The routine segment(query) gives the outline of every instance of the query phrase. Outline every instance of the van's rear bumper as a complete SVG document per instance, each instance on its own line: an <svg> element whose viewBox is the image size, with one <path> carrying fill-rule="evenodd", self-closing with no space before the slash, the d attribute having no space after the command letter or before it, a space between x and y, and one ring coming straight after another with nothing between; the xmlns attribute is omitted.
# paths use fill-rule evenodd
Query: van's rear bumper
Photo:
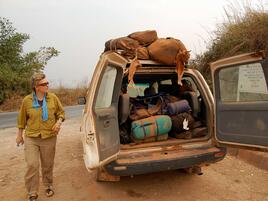
<svg viewBox="0 0 268 201"><path fill-rule="evenodd" d="M142 174L154 172L164 171L178 169L188 168L194 166L207 164L214 163L221 160L225 157L226 153L226 148L222 147L221 148L213 147L209 147L209 148L182 150L165 151L153 152L149 154L148 153L130 154L124 154L123 156L119 156L117 160L113 161L105 166L105 170L112 175L122 176L126 176Z"/></svg>

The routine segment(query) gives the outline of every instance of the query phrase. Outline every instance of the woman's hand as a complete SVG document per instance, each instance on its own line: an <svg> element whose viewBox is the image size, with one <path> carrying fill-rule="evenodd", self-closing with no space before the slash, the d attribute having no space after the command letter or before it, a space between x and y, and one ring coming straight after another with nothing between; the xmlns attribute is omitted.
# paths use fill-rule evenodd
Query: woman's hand
<svg viewBox="0 0 268 201"><path fill-rule="evenodd" d="M22 146L24 144L23 133L23 129L19 129L18 134L16 139L16 143L18 147L21 143Z"/></svg>
<svg viewBox="0 0 268 201"><path fill-rule="evenodd" d="M61 118L58 120L57 121L52 128L52 132L53 131L58 134L60 130L62 122L62 119Z"/></svg>
<svg viewBox="0 0 268 201"><path fill-rule="evenodd" d="M22 146L24 143L24 141L23 136L17 136L16 141L18 147L21 143Z"/></svg>

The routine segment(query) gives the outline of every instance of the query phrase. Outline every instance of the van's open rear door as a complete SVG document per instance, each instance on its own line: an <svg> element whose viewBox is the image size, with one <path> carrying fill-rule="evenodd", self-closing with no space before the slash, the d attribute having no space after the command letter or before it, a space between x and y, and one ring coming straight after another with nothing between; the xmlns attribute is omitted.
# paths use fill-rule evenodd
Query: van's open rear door
<svg viewBox="0 0 268 201"><path fill-rule="evenodd" d="M87 97L86 113L84 113L83 121L84 127L84 134L83 143L85 164L88 169L94 169L106 164L112 160L115 160L118 154L120 147L118 117L118 101L121 90L121 84L122 82L124 69L127 63L126 59L114 52L104 52L100 58L100 60L95 69L91 82Z"/></svg>
<svg viewBox="0 0 268 201"><path fill-rule="evenodd" d="M255 53L245 54L217 61L211 64L212 76L214 90L215 106L215 137L219 144L230 145L241 148L256 148L259 150L268 150L268 80L268 60L264 58L264 52Z"/></svg>

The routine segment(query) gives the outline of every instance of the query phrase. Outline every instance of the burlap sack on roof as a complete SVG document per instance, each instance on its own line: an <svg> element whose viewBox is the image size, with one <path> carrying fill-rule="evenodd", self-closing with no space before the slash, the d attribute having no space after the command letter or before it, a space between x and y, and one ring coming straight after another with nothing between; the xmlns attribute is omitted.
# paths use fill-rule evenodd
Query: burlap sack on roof
<svg viewBox="0 0 268 201"><path fill-rule="evenodd" d="M149 45L156 40L157 40L158 36L157 38L157 32L154 30L146 30L148 31L143 31L135 32L127 36L129 37L137 41L138 41L141 46L147 46Z"/></svg>
<svg viewBox="0 0 268 201"><path fill-rule="evenodd" d="M148 48L149 54L151 59L167 65L172 65L176 64L176 58L178 54L178 53L182 53L183 51L187 51L186 47L184 45L180 40L172 38L165 38L167 39L161 38L152 43ZM188 62L188 59L190 58L186 58L184 62Z"/></svg>
<svg viewBox="0 0 268 201"><path fill-rule="evenodd" d="M148 46L149 56L150 54L150 59L157 61L164 64L171 65L176 65L178 76L178 84L182 85L181 81L184 70L185 64L187 64L190 56L189 52L181 41L177 39L171 38L165 38L167 39L160 38L162 39L158 39L150 45Z"/></svg>
<svg viewBox="0 0 268 201"><path fill-rule="evenodd" d="M140 47L138 48L137 49L137 58L142 60L146 60L150 59L149 53L147 48L145 47Z"/></svg>
<svg viewBox="0 0 268 201"><path fill-rule="evenodd" d="M132 61L129 70L129 82L134 84L133 79L135 72L141 65L138 59L143 60L149 59L157 61L164 64L171 65L176 65L178 76L178 84L182 85L181 80L183 75L185 64L187 64L190 56L189 52L181 41L173 38L157 39L157 35L156 31L152 30L153 31L147 31L135 32L129 35L129 37L123 37L115 39L110 40L105 43L105 52L110 50L114 51L118 51L121 55L133 60ZM148 47L144 47L148 45Z"/></svg>

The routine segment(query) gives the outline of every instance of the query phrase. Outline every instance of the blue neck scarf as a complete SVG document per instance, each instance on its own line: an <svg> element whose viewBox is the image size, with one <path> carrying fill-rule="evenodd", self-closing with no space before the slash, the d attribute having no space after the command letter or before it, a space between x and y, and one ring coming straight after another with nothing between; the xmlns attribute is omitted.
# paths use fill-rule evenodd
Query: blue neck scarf
<svg viewBox="0 0 268 201"><path fill-rule="evenodd" d="M48 111L46 99L46 95L45 95L43 100L42 111L42 119L43 121L47 121L48 119ZM33 94L33 100L32 107L35 108L39 108L40 106L38 102L38 101L35 91Z"/></svg>

